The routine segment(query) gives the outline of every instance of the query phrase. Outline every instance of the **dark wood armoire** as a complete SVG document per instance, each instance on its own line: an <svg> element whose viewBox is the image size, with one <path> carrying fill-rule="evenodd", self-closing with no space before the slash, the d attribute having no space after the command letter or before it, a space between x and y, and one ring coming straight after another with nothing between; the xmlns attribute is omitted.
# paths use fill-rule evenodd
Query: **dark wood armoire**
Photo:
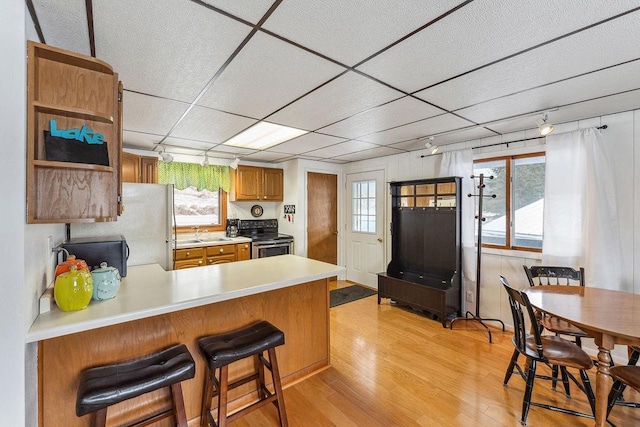
<svg viewBox="0 0 640 427"><path fill-rule="evenodd" d="M425 311L439 319L446 328L446 320L460 315L461 305L461 266L462 258L461 231L461 177L443 177L441 178L396 182L390 183L392 214L392 256L386 272L378 274L378 303L384 298L389 298L398 304Z"/></svg>

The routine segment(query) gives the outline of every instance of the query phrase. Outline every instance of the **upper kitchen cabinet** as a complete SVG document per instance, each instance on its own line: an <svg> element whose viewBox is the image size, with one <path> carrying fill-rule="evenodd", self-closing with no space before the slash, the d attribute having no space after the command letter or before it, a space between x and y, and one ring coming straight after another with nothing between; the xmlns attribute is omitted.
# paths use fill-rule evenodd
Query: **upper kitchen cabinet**
<svg viewBox="0 0 640 427"><path fill-rule="evenodd" d="M283 201L283 169L257 167L239 165L237 169L231 171L231 182L230 201L252 201L256 200L267 201Z"/></svg>
<svg viewBox="0 0 640 427"><path fill-rule="evenodd" d="M157 157L141 156L123 151L122 156L122 163L121 170L122 182L143 183L158 183L158 176Z"/></svg>
<svg viewBox="0 0 640 427"><path fill-rule="evenodd" d="M117 75L109 65L100 60L42 44L28 41L27 170L27 223L59 223L115 221L119 212L120 188L121 125L121 101L122 87Z"/></svg>

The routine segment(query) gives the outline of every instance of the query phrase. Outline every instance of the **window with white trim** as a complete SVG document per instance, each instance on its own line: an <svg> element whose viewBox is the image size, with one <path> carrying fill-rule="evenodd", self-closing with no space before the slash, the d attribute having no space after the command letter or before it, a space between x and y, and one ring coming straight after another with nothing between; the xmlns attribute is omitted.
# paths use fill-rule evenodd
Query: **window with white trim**
<svg viewBox="0 0 640 427"><path fill-rule="evenodd" d="M354 181L352 184L352 231L373 234L377 233L376 226L376 180L368 180L366 181Z"/></svg>

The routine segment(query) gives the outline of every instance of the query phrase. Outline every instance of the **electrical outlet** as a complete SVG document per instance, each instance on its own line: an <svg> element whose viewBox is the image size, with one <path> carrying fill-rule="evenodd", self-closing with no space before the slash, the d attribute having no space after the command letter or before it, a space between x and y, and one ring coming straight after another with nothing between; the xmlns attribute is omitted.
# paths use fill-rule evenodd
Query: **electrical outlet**
<svg viewBox="0 0 640 427"><path fill-rule="evenodd" d="M53 242L53 238L52 236L48 236L47 243L47 253L49 253L53 252L54 245Z"/></svg>
<svg viewBox="0 0 640 427"><path fill-rule="evenodd" d="M466 291L466 301L469 302L473 302L473 292L471 291Z"/></svg>

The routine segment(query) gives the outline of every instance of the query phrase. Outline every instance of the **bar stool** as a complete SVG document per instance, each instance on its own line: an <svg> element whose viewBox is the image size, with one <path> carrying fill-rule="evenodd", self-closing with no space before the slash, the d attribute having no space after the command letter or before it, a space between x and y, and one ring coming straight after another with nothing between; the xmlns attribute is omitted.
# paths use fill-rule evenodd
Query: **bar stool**
<svg viewBox="0 0 640 427"><path fill-rule="evenodd" d="M284 333L266 321L261 321L252 325L229 332L204 337L198 340L200 348L207 362L207 370L204 388L201 415L201 427L213 426L224 427L229 423L266 404L272 402L278 410L280 426L288 426L282 389L275 351L276 347L284 344ZM257 380L258 401L230 415L227 415L228 391L253 380ZM256 368L254 372L229 383L228 368L231 363L253 356ZM270 393L265 384L264 367L270 370L273 382L274 392ZM211 414L211 407L212 399L217 396L218 405L218 425ZM268 352L269 361L264 358L264 351ZM220 372L216 378L216 370Z"/></svg>
<svg viewBox="0 0 640 427"><path fill-rule="evenodd" d="M121 402L164 387L170 387L172 403L172 408L161 412L134 424L134 426L146 425L168 416L173 415L176 422L180 427L187 427L187 423L182 391L181 382L194 377L195 371L195 363L185 345L176 345L164 350L135 359L113 364L88 369L82 372L77 395L76 408L77 417L96 412L94 427L105 427L108 407Z"/></svg>

